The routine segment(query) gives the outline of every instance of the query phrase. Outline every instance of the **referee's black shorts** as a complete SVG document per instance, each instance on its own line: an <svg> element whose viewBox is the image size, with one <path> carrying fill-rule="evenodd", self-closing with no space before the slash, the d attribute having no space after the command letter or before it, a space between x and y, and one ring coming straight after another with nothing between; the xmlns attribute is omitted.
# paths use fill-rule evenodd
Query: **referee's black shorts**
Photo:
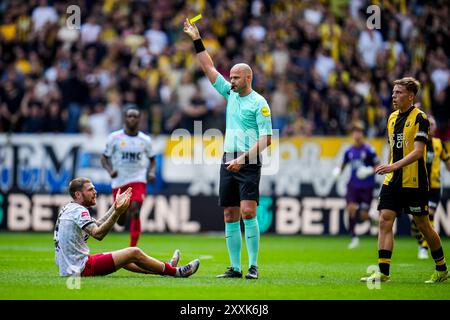
<svg viewBox="0 0 450 320"><path fill-rule="evenodd" d="M379 199L378 210L387 209L394 211L398 217L402 213L410 214L416 216L423 216L429 214L428 207L428 190L423 191L411 188L398 188L386 185L383 184L380 193Z"/></svg>
<svg viewBox="0 0 450 320"><path fill-rule="evenodd" d="M240 206L240 200L255 200L259 205L259 185L261 173L261 164L258 158L257 163L244 164L238 172L232 172L226 169L225 162L229 161L238 157L240 154L229 155L231 154L224 154L220 170L219 199L219 205L222 207Z"/></svg>

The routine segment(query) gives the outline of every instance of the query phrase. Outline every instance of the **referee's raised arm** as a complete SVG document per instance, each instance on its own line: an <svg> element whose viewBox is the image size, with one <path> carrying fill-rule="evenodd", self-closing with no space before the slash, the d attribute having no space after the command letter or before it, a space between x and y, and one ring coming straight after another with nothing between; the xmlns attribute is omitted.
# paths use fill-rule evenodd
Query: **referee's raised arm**
<svg viewBox="0 0 450 320"><path fill-rule="evenodd" d="M214 66L214 64L210 56L206 50L204 46L201 38L198 29L195 24L191 24L186 17L184 24L184 32L190 36L193 41L195 47L197 59L206 75L212 84L215 84L218 74L218 72Z"/></svg>

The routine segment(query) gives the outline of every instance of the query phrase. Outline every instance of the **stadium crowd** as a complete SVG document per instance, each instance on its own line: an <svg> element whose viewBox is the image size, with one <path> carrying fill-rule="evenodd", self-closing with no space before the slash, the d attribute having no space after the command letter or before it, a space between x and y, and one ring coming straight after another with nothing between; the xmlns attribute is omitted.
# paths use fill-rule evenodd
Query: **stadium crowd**
<svg viewBox="0 0 450 320"><path fill-rule="evenodd" d="M202 120L203 131L209 128L224 129L224 102L204 77L194 59L192 42L182 31L184 19L202 13L203 18L197 23L201 28L204 43L222 75L227 76L232 64L245 62L252 66L254 73L253 88L269 99L274 126L284 136L347 135L353 121L362 120L365 124L368 137L385 136L387 117L391 111L392 80L412 75L422 82L420 102L423 109L435 116L439 130L437 136L450 141L449 45L449 8L445 0L392 0L380 1L380 29L367 28L367 20L372 15L365 10L372 2L361 0L288 1L278 0L234 0L230 1L208 0L157 0L53 1L41 0L19 1L5 0L0 3L0 132L31 133L53 132L68 133L84 132L104 135L121 128L121 110L128 105L137 105L143 114L141 129L152 134L170 133L178 127L193 131L194 120ZM78 5L81 13L80 28L74 28L68 21L76 22L66 10L71 5Z"/></svg>

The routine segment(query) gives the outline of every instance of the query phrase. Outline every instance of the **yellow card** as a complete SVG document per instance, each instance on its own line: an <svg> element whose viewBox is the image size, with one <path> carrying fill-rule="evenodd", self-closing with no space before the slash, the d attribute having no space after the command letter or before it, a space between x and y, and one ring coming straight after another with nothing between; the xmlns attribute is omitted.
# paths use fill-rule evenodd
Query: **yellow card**
<svg viewBox="0 0 450 320"><path fill-rule="evenodd" d="M190 19L189 22L192 24L201 19L202 17L202 15L200 14Z"/></svg>

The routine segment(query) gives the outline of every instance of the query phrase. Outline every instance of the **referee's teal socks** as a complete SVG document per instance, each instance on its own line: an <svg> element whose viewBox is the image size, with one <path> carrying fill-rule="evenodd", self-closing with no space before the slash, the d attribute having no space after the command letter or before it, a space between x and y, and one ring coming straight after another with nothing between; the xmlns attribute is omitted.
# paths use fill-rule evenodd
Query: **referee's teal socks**
<svg viewBox="0 0 450 320"><path fill-rule="evenodd" d="M249 266L258 266L257 262L259 246L260 234L258 222L256 217L249 219L244 219L245 233L246 244L248 253L249 262Z"/></svg>
<svg viewBox="0 0 450 320"><path fill-rule="evenodd" d="M241 272L241 253L242 241L241 232L240 221L236 221L238 222L225 223L225 232L226 242L231 263L231 267L236 271Z"/></svg>

